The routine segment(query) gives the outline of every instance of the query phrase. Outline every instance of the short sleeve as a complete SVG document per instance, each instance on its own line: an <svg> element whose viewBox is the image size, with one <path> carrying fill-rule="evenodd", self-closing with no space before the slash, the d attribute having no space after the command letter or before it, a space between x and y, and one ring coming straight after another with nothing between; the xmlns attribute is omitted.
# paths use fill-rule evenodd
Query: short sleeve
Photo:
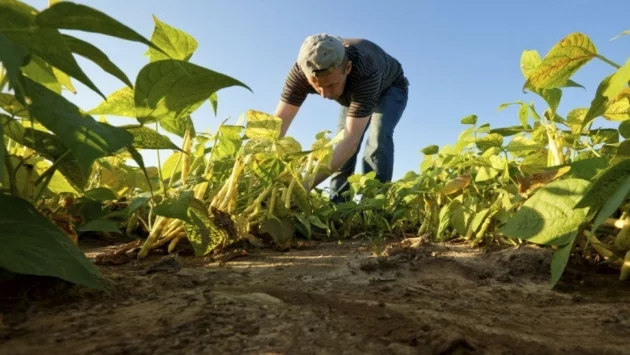
<svg viewBox="0 0 630 355"><path fill-rule="evenodd" d="M299 67L297 63L295 63L287 75L281 95L281 100L292 105L300 106L305 100L308 94L315 91L308 82L305 76Z"/></svg>

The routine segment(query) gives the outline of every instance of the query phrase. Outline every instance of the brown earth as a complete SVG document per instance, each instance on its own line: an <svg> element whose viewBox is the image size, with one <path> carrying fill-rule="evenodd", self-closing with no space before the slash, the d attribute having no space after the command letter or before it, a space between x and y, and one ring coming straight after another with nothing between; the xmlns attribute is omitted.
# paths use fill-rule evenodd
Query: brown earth
<svg viewBox="0 0 630 355"><path fill-rule="evenodd" d="M373 257L373 245L362 241L307 245L284 252L248 247L247 254L224 263L198 258L153 255L144 260L123 259L121 265L98 265L109 282L109 293L71 289L67 284L39 282L12 296L5 287L0 305L0 354L391 354L630 354L630 282L619 282L616 273L585 271L571 265L555 290L549 288L550 250L528 247L489 250L473 249L457 244L426 244L417 239L385 247L385 256ZM93 259L112 247L86 248L87 255Z"/></svg>

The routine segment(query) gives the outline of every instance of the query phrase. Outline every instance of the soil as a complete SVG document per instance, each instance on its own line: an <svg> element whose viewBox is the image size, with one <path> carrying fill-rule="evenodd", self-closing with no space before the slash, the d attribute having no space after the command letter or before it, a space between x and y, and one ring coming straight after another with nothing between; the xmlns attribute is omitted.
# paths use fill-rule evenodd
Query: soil
<svg viewBox="0 0 630 355"><path fill-rule="evenodd" d="M358 240L306 244L284 251L248 246L244 251L236 250L229 261L181 256L153 255L141 261L131 257L104 257L117 246L85 247L88 257L96 261L107 281L108 292L84 290L52 279L27 279L29 287L14 293L4 286L0 305L0 354L428 354L630 354L630 282L619 282L617 273L570 265L556 288L550 289L549 274L552 251L530 246L496 249L472 249L463 244L429 244L419 238L387 243L381 254L374 252L374 244Z"/></svg>

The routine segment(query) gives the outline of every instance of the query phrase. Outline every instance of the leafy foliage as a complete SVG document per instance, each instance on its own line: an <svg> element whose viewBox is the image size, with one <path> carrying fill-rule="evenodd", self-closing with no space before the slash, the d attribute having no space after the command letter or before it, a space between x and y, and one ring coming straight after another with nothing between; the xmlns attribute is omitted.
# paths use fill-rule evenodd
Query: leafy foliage
<svg viewBox="0 0 630 355"><path fill-rule="evenodd" d="M40 12L17 0L0 0L0 87L8 91L0 93L0 183L2 206L0 237L5 247L0 254L0 266L13 272L55 276L84 286L97 287L98 273L76 247L83 232L115 233L144 240L138 259L163 246L170 252L188 244L196 256L203 256L255 235L285 249L296 235L312 238L347 238L362 233L377 237L408 234L425 235L436 241L462 239L473 245L537 243L555 250L551 270L551 286L555 286L573 256L590 263L606 263L619 267L621 280L630 274L630 217L628 167L630 127L630 61L620 66L601 55L589 37L579 32L567 35L542 56L535 50L523 50L520 61L525 88L540 97L548 107L540 112L532 102L516 101L500 104L499 110L516 108L514 124L495 128L472 113L460 119L463 129L454 145L424 145L420 172L410 172L396 182L382 183L369 174L351 176L347 201L334 206L324 191L309 188L317 172L329 172L333 147L343 135L331 136L329 131L317 132L310 147L304 147L292 137L280 137L281 120L263 112L248 110L244 124L218 124L214 132L199 133L191 117L207 101L217 113L219 90L230 88L251 89L239 80L191 62L199 43L190 35L154 17L155 27L150 40L96 9L66 1L57 2ZM148 62L132 80L96 46L59 32L64 29L98 33L147 46ZM583 88L571 77L592 60L602 60L615 70L602 80L590 104L559 114L563 90ZM125 84L108 95L103 95L73 58L74 53L88 59ZM73 91L72 79L78 80L103 96L104 101L86 112L62 97L63 88ZM137 122L116 127L91 115L126 117ZM144 165L144 154L172 152L155 167ZM174 144L160 129L184 138L180 147ZM615 128L593 127L599 118L619 125ZM40 265L42 253L50 256Z"/></svg>

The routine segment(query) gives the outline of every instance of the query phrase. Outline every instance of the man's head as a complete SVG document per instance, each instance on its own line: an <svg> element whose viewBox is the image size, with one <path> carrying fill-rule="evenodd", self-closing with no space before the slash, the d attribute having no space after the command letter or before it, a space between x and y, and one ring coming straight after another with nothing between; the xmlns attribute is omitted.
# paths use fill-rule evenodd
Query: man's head
<svg viewBox="0 0 630 355"><path fill-rule="evenodd" d="M316 34L306 38L301 46L298 58L298 64L307 77L309 82L318 92L322 97L335 100L340 97L344 90L347 77L351 70L352 64L347 57L345 47L340 38L324 34Z"/></svg>

